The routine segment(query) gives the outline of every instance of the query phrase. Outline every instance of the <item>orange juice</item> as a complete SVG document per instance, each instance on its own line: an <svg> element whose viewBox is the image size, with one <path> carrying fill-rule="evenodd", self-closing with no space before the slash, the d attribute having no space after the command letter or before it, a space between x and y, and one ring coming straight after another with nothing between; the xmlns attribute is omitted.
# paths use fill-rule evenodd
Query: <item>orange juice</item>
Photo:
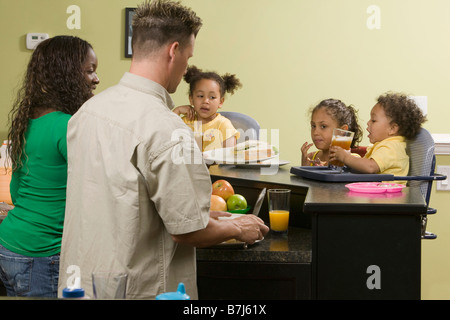
<svg viewBox="0 0 450 320"><path fill-rule="evenodd" d="M339 137L333 137L331 144L331 146L338 146L345 150L350 150L351 145L353 138L351 137L337 136ZM331 164L339 167L343 167L344 165L344 163L335 160L330 162Z"/></svg>
<svg viewBox="0 0 450 320"><path fill-rule="evenodd" d="M352 142L352 137L333 137L331 145L334 146L338 146L346 150L349 150Z"/></svg>
<svg viewBox="0 0 450 320"><path fill-rule="evenodd" d="M270 226L270 228L274 231L279 231L277 232L283 231L287 231L288 227L289 215L289 211L285 210L274 210L269 212Z"/></svg>

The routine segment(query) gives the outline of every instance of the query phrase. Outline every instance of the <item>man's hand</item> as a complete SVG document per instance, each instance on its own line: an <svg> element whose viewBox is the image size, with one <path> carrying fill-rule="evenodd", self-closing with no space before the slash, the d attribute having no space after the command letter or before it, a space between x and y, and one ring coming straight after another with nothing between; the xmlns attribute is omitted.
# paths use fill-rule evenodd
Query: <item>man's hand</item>
<svg viewBox="0 0 450 320"><path fill-rule="evenodd" d="M252 244L258 240L262 240L269 230L269 228L265 225L263 220L256 216L252 214L248 214L231 220L228 220L235 225L241 231L239 236L234 239L244 242L248 244Z"/></svg>

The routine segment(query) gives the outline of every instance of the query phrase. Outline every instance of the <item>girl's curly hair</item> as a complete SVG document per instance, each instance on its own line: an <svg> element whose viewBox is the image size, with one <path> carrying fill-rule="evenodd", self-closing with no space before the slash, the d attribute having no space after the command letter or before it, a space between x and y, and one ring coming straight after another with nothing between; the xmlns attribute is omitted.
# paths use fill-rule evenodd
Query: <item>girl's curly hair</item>
<svg viewBox="0 0 450 320"><path fill-rule="evenodd" d="M357 110L351 105L348 106L340 100L336 99L324 99L316 106L311 110L311 114L323 107L328 115L337 122L339 127L344 125L348 125L348 130L354 132L354 135L351 146L352 148L357 146L361 141L363 136L363 132L358 122Z"/></svg>
<svg viewBox="0 0 450 320"><path fill-rule="evenodd" d="M24 148L26 141L25 136L28 126L29 120L35 118L40 112L49 108L72 115L80 108L83 103L93 95L84 75L82 67L89 51L93 47L87 42L77 37L69 36L56 36L40 43L34 51L28 64L21 88L18 90L16 99L9 114L9 125L8 138L9 142L7 152L10 157L13 171L20 167L24 156Z"/></svg>
<svg viewBox="0 0 450 320"><path fill-rule="evenodd" d="M392 122L397 124L399 128L398 134L405 137L407 139L413 139L418 133L423 123L427 121L421 110L413 100L405 94L388 92L387 94L381 95L377 98L377 102L384 109L386 116L392 119Z"/></svg>
<svg viewBox="0 0 450 320"><path fill-rule="evenodd" d="M203 79L207 79L215 81L219 84L221 97L223 97L226 92L233 94L237 88L241 88L242 86L239 79L234 75L228 73L222 76L219 75L215 72L204 72L195 66L189 66L186 73L184 77L185 81L189 84L189 95L192 96L197 82Z"/></svg>

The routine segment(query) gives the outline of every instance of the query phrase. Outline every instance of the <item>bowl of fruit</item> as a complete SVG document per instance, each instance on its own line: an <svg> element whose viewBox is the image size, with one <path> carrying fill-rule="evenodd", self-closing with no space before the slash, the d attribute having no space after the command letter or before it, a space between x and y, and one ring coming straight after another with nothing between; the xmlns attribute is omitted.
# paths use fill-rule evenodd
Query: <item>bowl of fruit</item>
<svg viewBox="0 0 450 320"><path fill-rule="evenodd" d="M251 208L248 204L246 198L242 195L235 193L233 187L228 181L224 180L217 180L212 184L211 205L210 211L225 211L236 214L244 214L248 213Z"/></svg>

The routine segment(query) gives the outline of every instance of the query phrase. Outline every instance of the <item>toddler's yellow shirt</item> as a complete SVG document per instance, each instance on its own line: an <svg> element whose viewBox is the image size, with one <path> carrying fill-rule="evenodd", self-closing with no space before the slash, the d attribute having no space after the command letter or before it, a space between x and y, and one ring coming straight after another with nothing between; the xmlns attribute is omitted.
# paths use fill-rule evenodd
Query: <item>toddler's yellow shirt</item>
<svg viewBox="0 0 450 320"><path fill-rule="evenodd" d="M404 136L393 136L376 143L372 146L368 147L366 155L363 157L375 160L380 168L380 174L392 174L396 176L407 176L409 171L409 157L406 152L406 142Z"/></svg>
<svg viewBox="0 0 450 320"><path fill-rule="evenodd" d="M230 120L220 114L216 114L218 115L211 121L202 125L201 127L202 135L202 151L206 151L219 148L223 148L223 142L228 139L235 136L237 140L240 136L240 132L234 128ZM192 121L188 121L184 116L183 121L195 132L196 120Z"/></svg>

